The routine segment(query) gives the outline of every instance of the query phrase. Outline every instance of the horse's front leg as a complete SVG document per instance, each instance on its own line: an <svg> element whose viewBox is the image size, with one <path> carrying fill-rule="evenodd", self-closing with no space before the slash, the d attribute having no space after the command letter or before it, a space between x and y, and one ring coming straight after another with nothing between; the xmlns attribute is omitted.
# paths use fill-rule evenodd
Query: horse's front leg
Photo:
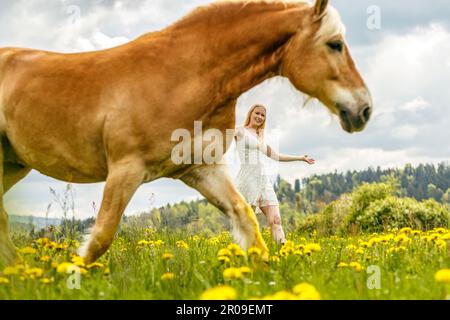
<svg viewBox="0 0 450 320"><path fill-rule="evenodd" d="M207 165L194 169L180 179L189 186L197 190L210 201L209 202L228 215L231 219L233 227L233 234L235 241L245 249L254 246L262 250L265 258L268 258L268 249L263 239L259 229L259 224L253 210L236 188L229 173L228 165Z"/></svg>
<svg viewBox="0 0 450 320"><path fill-rule="evenodd" d="M80 256L84 258L86 263L90 263L95 261L107 251L112 243L125 209L134 194L140 185L144 182L145 174L145 169L138 161L128 160L110 166L100 210L90 239L85 245L80 248Z"/></svg>

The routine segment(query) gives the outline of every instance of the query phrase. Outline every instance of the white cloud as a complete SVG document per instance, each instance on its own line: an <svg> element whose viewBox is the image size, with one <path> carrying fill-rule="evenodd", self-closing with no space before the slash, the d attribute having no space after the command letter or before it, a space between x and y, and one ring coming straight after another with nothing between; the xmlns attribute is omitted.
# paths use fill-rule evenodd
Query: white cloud
<svg viewBox="0 0 450 320"><path fill-rule="evenodd" d="M431 107L431 104L422 97L419 96L413 100L408 102L400 107L401 110L416 112L420 111L425 110Z"/></svg>

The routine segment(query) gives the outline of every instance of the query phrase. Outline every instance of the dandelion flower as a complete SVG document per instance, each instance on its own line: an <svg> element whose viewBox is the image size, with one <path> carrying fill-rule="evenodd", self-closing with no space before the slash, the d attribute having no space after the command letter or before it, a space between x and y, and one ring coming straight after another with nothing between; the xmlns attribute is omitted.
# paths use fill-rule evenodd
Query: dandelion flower
<svg viewBox="0 0 450 320"><path fill-rule="evenodd" d="M212 288L211 288L202 293L201 297L199 298L202 300L235 300L237 297L237 293L235 289L229 286L222 286L224 285Z"/></svg>
<svg viewBox="0 0 450 320"><path fill-rule="evenodd" d="M229 268L224 270L223 275L224 279L232 280L235 279L241 279L243 276L241 270L237 268Z"/></svg>
<svg viewBox="0 0 450 320"><path fill-rule="evenodd" d="M31 247L26 247L18 250L22 254L26 255L31 254L29 255L33 254L36 254L37 250Z"/></svg>
<svg viewBox="0 0 450 320"><path fill-rule="evenodd" d="M0 277L0 285L4 284L8 284L10 283L9 279L8 279L4 277Z"/></svg>
<svg viewBox="0 0 450 320"><path fill-rule="evenodd" d="M435 281L441 283L450 284L450 269L443 269L439 271L435 274Z"/></svg>
<svg viewBox="0 0 450 320"><path fill-rule="evenodd" d="M294 287L293 290L294 294L296 294L300 300L320 300L321 298L320 294L314 286L310 284L306 283L301 283Z"/></svg>
<svg viewBox="0 0 450 320"><path fill-rule="evenodd" d="M175 274L173 273L166 273L162 275L161 278L162 281L170 281L175 279Z"/></svg>

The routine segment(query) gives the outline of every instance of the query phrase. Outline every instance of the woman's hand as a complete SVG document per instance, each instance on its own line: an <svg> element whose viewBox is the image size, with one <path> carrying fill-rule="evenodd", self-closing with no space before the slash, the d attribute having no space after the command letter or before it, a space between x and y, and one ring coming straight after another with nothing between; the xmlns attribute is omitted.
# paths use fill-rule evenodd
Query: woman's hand
<svg viewBox="0 0 450 320"><path fill-rule="evenodd" d="M306 154L303 158L302 156L302 161L303 161L310 165L314 165L315 164L315 160L307 155Z"/></svg>

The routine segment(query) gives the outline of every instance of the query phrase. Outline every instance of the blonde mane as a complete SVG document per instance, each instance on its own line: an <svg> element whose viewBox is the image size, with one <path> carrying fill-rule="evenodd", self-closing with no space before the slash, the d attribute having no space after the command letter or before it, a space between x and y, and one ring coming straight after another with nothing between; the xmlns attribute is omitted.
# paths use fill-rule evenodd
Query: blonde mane
<svg viewBox="0 0 450 320"><path fill-rule="evenodd" d="M179 22L182 23L193 23L204 17L208 13L214 10L216 15L218 10L223 11L223 17L229 13L235 13L237 8L237 13L251 4L257 4L269 6L275 6L275 8L290 9L288 8L303 6L313 6L309 0L216 0L208 5L199 8L195 10L189 15ZM329 5L323 15L319 18L321 21L321 25L315 36L315 40L318 42L326 41L338 35L345 35L346 29L338 12L333 6Z"/></svg>

